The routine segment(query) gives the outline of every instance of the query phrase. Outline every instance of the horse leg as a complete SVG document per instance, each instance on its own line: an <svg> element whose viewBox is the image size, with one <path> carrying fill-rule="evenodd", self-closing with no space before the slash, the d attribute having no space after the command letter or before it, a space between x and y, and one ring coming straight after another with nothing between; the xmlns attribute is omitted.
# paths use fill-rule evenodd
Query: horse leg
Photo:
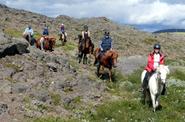
<svg viewBox="0 0 185 122"><path fill-rule="evenodd" d="M97 68L97 75L99 78L100 73L99 75L100 68L100 65L98 65Z"/></svg>
<svg viewBox="0 0 185 122"><path fill-rule="evenodd" d="M147 93L147 90L145 88L142 92L143 98L142 103L145 105Z"/></svg>
<svg viewBox="0 0 185 122"><path fill-rule="evenodd" d="M83 64L87 64L87 54L83 54Z"/></svg>
<svg viewBox="0 0 185 122"><path fill-rule="evenodd" d="M112 82L112 69L109 69L109 81Z"/></svg>
<svg viewBox="0 0 185 122"><path fill-rule="evenodd" d="M81 54L79 56L79 62L80 64L83 56L83 53L81 51Z"/></svg>
<svg viewBox="0 0 185 122"><path fill-rule="evenodd" d="M156 96L153 94L151 94L151 96L153 107L153 112L157 111L156 110Z"/></svg>

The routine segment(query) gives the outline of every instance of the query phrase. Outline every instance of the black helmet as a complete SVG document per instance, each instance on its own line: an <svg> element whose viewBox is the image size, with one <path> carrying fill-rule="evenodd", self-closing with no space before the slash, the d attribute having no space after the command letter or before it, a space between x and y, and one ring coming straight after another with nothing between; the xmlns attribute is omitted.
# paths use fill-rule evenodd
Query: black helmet
<svg viewBox="0 0 185 122"><path fill-rule="evenodd" d="M154 47L152 48L156 49L160 49L161 48L160 44L154 44Z"/></svg>
<svg viewBox="0 0 185 122"><path fill-rule="evenodd" d="M84 29L87 30L88 28L88 26L86 25L84 25Z"/></svg>

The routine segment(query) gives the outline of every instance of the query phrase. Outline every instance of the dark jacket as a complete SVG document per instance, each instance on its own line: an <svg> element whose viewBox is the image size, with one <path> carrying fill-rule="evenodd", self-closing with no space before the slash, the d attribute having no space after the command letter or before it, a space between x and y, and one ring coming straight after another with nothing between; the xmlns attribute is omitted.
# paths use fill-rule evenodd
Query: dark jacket
<svg viewBox="0 0 185 122"><path fill-rule="evenodd" d="M101 41L100 48L104 50L101 51L106 52L108 49L109 51L112 47L112 41L111 37L106 38L106 35Z"/></svg>
<svg viewBox="0 0 185 122"><path fill-rule="evenodd" d="M49 33L48 29L44 29L43 31L43 35L49 35Z"/></svg>

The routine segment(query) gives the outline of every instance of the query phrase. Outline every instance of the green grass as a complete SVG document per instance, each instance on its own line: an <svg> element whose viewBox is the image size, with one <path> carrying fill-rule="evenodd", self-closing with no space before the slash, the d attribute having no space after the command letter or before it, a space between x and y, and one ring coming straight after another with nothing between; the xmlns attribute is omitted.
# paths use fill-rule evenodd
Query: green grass
<svg viewBox="0 0 185 122"><path fill-rule="evenodd" d="M4 32L6 33L4 34L6 34L13 37L22 37L22 32L14 28L6 28Z"/></svg>
<svg viewBox="0 0 185 122"><path fill-rule="evenodd" d="M49 96L51 96L52 102L54 105L60 105L61 101L61 97L60 94L55 94L53 93Z"/></svg>
<svg viewBox="0 0 185 122"><path fill-rule="evenodd" d="M81 122L79 120L75 119L65 119L58 117L43 117L41 118L37 118L32 121L35 122Z"/></svg>
<svg viewBox="0 0 185 122"><path fill-rule="evenodd" d="M66 44L67 45L63 46L63 49L66 51L70 51L75 49L76 48L78 47L73 43L71 42L66 42Z"/></svg>
<svg viewBox="0 0 185 122"><path fill-rule="evenodd" d="M163 106L162 110L160 110L155 113L153 112L151 107L148 107L148 105L144 105L139 101L140 96L136 95L139 93L130 94L130 98L128 99L124 99L116 101L104 103L104 104L97 107L96 111L93 115L89 115L86 119L91 121L94 122L105 122L110 121L121 122L134 121L132 122L142 121L146 122L150 121L159 122L168 122L185 121L185 96L184 94L185 88L181 88L172 87L168 88L168 94L166 97L162 96L161 99L161 105Z"/></svg>
<svg viewBox="0 0 185 122"><path fill-rule="evenodd" d="M137 90L140 86L140 78L141 70L143 69L138 69L140 70L137 70L133 73L127 76L123 76L119 71L114 72L115 80L113 83L107 83L107 86L111 89L112 89L110 93L114 95L118 95L121 97L117 100L111 99L99 105L92 109L86 110L87 111L81 115L83 116L79 119L77 119L73 117L68 118L68 119L52 117L40 118L35 119L34 122L76 122L80 121L95 122L106 122L110 121L115 122L141 122L139 121L146 122L150 121L155 122L178 122L185 121L185 98L184 91L185 93L185 88L181 87L171 86L167 88L167 95L165 96L161 96L161 99L160 99L162 107L163 107L162 110L159 110L154 113L152 108L147 105L143 105L140 101L141 93ZM77 97L68 105L64 105L67 110L71 110L74 111L78 108L77 107L81 101L81 97Z"/></svg>
<svg viewBox="0 0 185 122"><path fill-rule="evenodd" d="M176 79L178 79L184 81L185 81L185 71L181 71L183 70L179 71L181 70L176 70L170 74L170 77L172 77Z"/></svg>
<svg viewBox="0 0 185 122"><path fill-rule="evenodd" d="M142 41L146 44L147 44L151 45L158 42L157 39L151 38L146 38Z"/></svg>

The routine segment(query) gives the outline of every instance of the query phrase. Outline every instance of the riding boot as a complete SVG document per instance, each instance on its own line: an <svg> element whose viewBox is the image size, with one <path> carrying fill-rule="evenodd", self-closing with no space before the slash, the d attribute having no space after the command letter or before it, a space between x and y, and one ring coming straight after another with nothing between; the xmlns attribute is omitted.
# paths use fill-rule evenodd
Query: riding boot
<svg viewBox="0 0 185 122"><path fill-rule="evenodd" d="M166 84L163 84L163 89L161 95L165 95L166 93Z"/></svg>
<svg viewBox="0 0 185 122"><path fill-rule="evenodd" d="M144 92L144 90L147 90L148 86L148 84L150 73L148 72L146 72L143 82L142 87Z"/></svg>
<svg viewBox="0 0 185 122"><path fill-rule="evenodd" d="M99 66L100 64L100 58L103 52L101 50L96 56L96 64L94 65Z"/></svg>

